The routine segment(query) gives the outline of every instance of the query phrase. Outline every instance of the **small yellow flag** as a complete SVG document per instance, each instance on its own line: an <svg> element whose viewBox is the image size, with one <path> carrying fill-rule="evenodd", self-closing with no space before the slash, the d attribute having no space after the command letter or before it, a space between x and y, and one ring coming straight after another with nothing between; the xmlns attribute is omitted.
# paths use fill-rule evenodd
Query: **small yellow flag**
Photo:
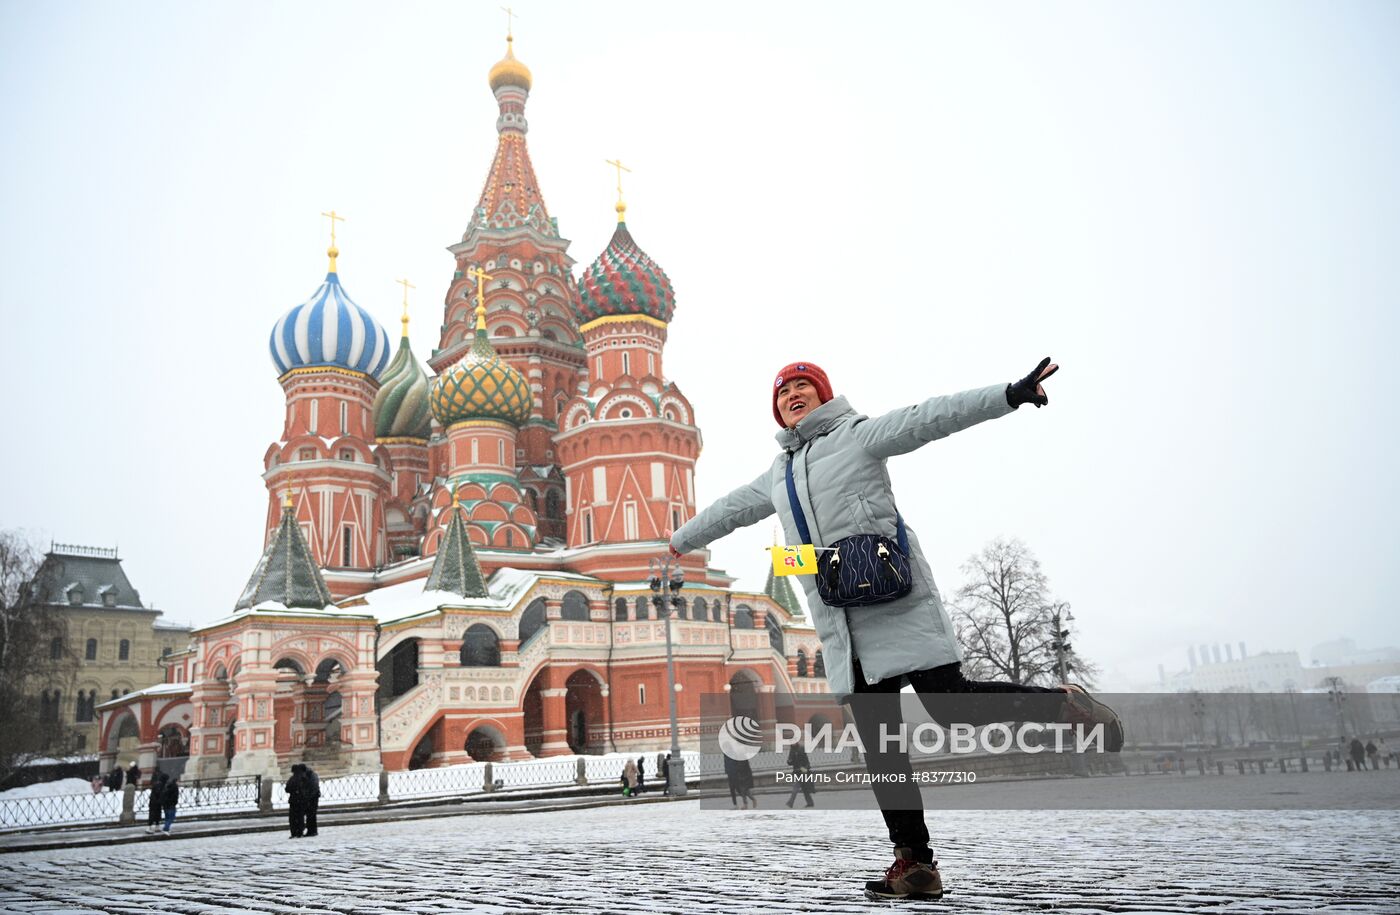
<svg viewBox="0 0 1400 915"><path fill-rule="evenodd" d="M772 556L774 574L780 576L786 575L815 574L817 570L817 561L814 547L808 543L797 546L774 546L770 548Z"/></svg>

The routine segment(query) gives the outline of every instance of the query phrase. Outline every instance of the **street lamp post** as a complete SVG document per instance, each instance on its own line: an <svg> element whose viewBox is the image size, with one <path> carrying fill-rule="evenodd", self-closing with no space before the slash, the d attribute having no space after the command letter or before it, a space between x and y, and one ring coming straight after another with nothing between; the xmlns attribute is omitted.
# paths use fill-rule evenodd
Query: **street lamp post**
<svg viewBox="0 0 1400 915"><path fill-rule="evenodd" d="M1069 629L1064 627L1074 619L1072 611L1066 611L1062 619L1061 611L1065 608L1065 604L1056 604L1052 609L1052 620L1054 628L1054 636L1053 643L1056 655L1056 673L1060 683L1066 683L1068 666L1066 656L1070 648L1068 640L1070 633Z"/></svg>
<svg viewBox="0 0 1400 915"><path fill-rule="evenodd" d="M671 797L686 796L685 770L678 739L677 694L671 632L671 618L684 600L680 593L684 585L684 572L671 556L667 556L663 560L651 559L649 563L649 584L653 594L652 601L659 619L664 621L665 627L669 712L670 717L671 747L668 759L668 786ZM669 591L669 601L663 594L663 588Z"/></svg>

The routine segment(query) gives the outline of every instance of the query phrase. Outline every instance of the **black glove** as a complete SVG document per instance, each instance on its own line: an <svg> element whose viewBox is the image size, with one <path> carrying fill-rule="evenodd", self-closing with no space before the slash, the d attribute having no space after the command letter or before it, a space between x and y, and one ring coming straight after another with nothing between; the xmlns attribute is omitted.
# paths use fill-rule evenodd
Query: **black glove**
<svg viewBox="0 0 1400 915"><path fill-rule="evenodd" d="M1008 405L1017 409L1022 403L1034 403L1038 408L1048 404L1048 397L1042 390L1038 391L1040 383L1058 371L1057 365L1042 377L1041 374L1051 362L1051 357L1045 357L1032 372L1019 381L1008 384L1005 392Z"/></svg>

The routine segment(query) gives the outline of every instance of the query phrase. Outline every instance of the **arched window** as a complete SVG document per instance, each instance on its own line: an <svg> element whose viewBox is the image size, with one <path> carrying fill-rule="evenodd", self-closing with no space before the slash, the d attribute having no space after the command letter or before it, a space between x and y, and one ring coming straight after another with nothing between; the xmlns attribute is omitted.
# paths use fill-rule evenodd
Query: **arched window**
<svg viewBox="0 0 1400 915"><path fill-rule="evenodd" d="M673 606L673 612L677 619L686 619L687 616L685 600L683 599Z"/></svg>
<svg viewBox="0 0 1400 915"><path fill-rule="evenodd" d="M699 621L708 621L708 607L707 603L703 597L696 597L693 602L692 607L692 619Z"/></svg>
<svg viewBox="0 0 1400 915"><path fill-rule="evenodd" d="M635 600L635 618L638 620L646 620L650 618L648 597L642 596L638 596Z"/></svg>
<svg viewBox="0 0 1400 915"><path fill-rule="evenodd" d="M765 616L765 624L772 649L780 654L785 654L784 649L784 638L780 623L777 620L775 615L770 610Z"/></svg>
<svg viewBox="0 0 1400 915"><path fill-rule="evenodd" d="M540 629L546 626L546 606L544 598L537 598L526 609L522 614L519 625L519 643L522 648Z"/></svg>
<svg viewBox="0 0 1400 915"><path fill-rule="evenodd" d="M800 678L804 678L808 677L808 659L804 649L799 649L797 653L796 666L796 676Z"/></svg>
<svg viewBox="0 0 1400 915"><path fill-rule="evenodd" d="M626 621L628 617L627 614L627 604L624 598L619 597L615 599L614 605L615 611L615 621Z"/></svg>
<svg viewBox="0 0 1400 915"><path fill-rule="evenodd" d="M85 653L85 660L89 661L93 661L97 659L98 645L98 640L95 638L90 638L86 640Z"/></svg>
<svg viewBox="0 0 1400 915"><path fill-rule="evenodd" d="M556 520L561 518L563 513L560 506L561 500L558 491L552 489L547 492L545 500L545 514L547 518Z"/></svg>
<svg viewBox="0 0 1400 915"><path fill-rule="evenodd" d="M741 629L754 629L754 621L752 609L746 605L739 605L734 612L734 627Z"/></svg>
<svg viewBox="0 0 1400 915"><path fill-rule="evenodd" d="M465 667L499 667L501 663L499 640L494 630L487 625L478 623L468 628L465 634L460 654L461 665Z"/></svg>
<svg viewBox="0 0 1400 915"><path fill-rule="evenodd" d="M130 659L130 641L126 639L122 639L119 643L119 660L126 661Z"/></svg>
<svg viewBox="0 0 1400 915"><path fill-rule="evenodd" d="M818 649L815 653L815 658L813 668L813 676L818 677L825 677L826 674L822 650Z"/></svg>
<svg viewBox="0 0 1400 915"><path fill-rule="evenodd" d="M712 606L712 620L715 622L724 622L724 608L723 603L719 600L717 598Z"/></svg>
<svg viewBox="0 0 1400 915"><path fill-rule="evenodd" d="M570 591L565 594L562 601L561 618L570 621L588 621L589 615L588 598L579 591Z"/></svg>
<svg viewBox="0 0 1400 915"><path fill-rule="evenodd" d="M386 702L403 694L414 688L418 682L419 652L419 639L409 638L399 643L375 664L378 674L378 697L381 703Z"/></svg>
<svg viewBox="0 0 1400 915"><path fill-rule="evenodd" d="M63 641L62 637L53 637L50 641L50 660L60 660L63 656Z"/></svg>

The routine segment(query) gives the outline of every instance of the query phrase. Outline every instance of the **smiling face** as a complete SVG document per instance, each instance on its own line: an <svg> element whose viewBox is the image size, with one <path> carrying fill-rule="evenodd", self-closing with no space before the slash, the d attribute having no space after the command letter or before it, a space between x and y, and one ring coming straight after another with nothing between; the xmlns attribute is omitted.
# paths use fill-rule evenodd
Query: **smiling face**
<svg viewBox="0 0 1400 915"><path fill-rule="evenodd" d="M806 377L798 377L783 384L777 391L776 402L779 414L785 426L790 428L814 409L820 405L820 399L816 388Z"/></svg>

